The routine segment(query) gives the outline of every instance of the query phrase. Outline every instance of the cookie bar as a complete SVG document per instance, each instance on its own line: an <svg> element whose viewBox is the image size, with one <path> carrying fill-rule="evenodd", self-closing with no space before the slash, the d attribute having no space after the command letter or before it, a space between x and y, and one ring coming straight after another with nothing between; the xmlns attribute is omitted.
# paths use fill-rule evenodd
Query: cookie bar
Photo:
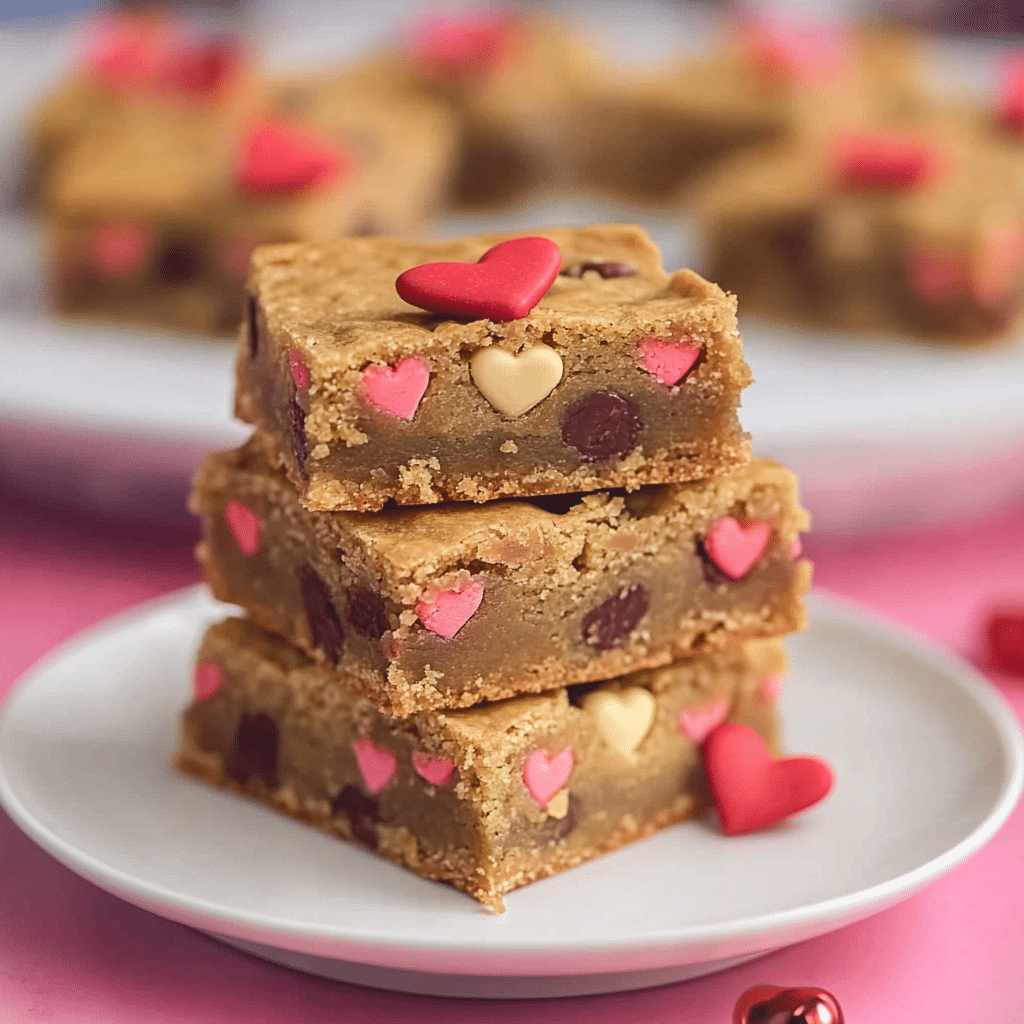
<svg viewBox="0 0 1024 1024"><path fill-rule="evenodd" d="M244 42L221 25L198 19L184 19L146 7L109 14L89 25L72 68L33 112L28 129L33 165L32 178L40 190L70 144L129 111L159 119L169 110L182 117L191 112L201 118L244 101L256 86L257 78L254 59Z"/></svg>
<svg viewBox="0 0 1024 1024"><path fill-rule="evenodd" d="M507 205L565 181L568 163L574 156L571 127L598 71L593 52L577 27L540 12L483 5L433 14L411 24L389 48L364 62L355 71L377 95L393 92L431 97L447 103L460 124L459 157L452 198L455 207L476 208Z"/></svg>
<svg viewBox="0 0 1024 1024"><path fill-rule="evenodd" d="M718 53L684 57L637 80L609 73L592 95L588 115L579 120L579 154L586 183L616 197L645 204L672 205L691 202L700 176L721 159L755 145L790 137L809 119L829 119L871 100L899 105L918 92L912 43L908 35L876 28L848 29L811 23L738 21Z"/></svg>
<svg viewBox="0 0 1024 1024"><path fill-rule="evenodd" d="M255 424L272 458L283 465L308 508L377 510L390 499L402 504L489 500L500 496L571 492L705 477L741 464L749 458L749 440L736 419L741 391L751 380L735 325L735 300L688 270L665 276L657 251L643 230L630 225L542 231L562 249L562 271L531 313L514 320L450 319L416 309L399 298L394 283L403 270L437 261L474 261L510 235L486 235L424 245L389 239L348 239L327 245L266 247L253 255L250 314L238 361L237 415Z"/></svg>
<svg viewBox="0 0 1024 1024"><path fill-rule="evenodd" d="M810 563L795 556L798 534L808 526L790 472L763 460L696 484L653 486L628 495L620 492L396 510L377 514L308 512L283 474L271 469L252 442L236 451L211 456L197 475L191 505L204 524L198 557L216 598L242 606L255 621L345 673L352 687L384 711L401 715L436 707L457 707L571 683L603 679L751 639L784 635L806 624L801 598L810 583Z"/></svg>
<svg viewBox="0 0 1024 1024"><path fill-rule="evenodd" d="M353 95L345 104L334 92L340 111L307 123L300 117L261 107L200 117L194 110L125 113L70 145L48 181L47 210L55 306L64 313L110 317L205 333L234 333L244 315L244 285L252 249L261 243L326 239L348 234L417 233L446 191L454 152L454 129L446 112L424 102L388 104Z"/></svg>
<svg viewBox="0 0 1024 1024"><path fill-rule="evenodd" d="M1024 278L1024 154L965 130L958 115L937 109L929 113L849 123L782 145L741 155L709 176L699 213L707 251L708 270L723 286L743 296L744 312L811 327L911 337L938 343L979 344L1011 336L1020 319Z"/></svg>
<svg viewBox="0 0 1024 1024"><path fill-rule="evenodd" d="M185 713L178 766L198 778L241 792L336 835L358 843L428 879L446 882L500 913L507 892L576 865L700 813L710 803L698 748L707 734L726 719L753 727L775 751L779 742L775 704L786 662L777 643L750 644L592 686L569 687L458 711L424 711L407 718L388 718L344 685L344 679L246 620L230 619L209 629L198 657L195 700Z"/></svg>
<svg viewBox="0 0 1024 1024"><path fill-rule="evenodd" d="M366 180L373 183L372 201L365 218L351 234L364 235L421 234L449 199L458 154L459 130L457 118L442 101L425 95L373 91L359 75L348 71L279 78L269 82L267 104L274 114L295 121L337 142L356 159Z"/></svg>

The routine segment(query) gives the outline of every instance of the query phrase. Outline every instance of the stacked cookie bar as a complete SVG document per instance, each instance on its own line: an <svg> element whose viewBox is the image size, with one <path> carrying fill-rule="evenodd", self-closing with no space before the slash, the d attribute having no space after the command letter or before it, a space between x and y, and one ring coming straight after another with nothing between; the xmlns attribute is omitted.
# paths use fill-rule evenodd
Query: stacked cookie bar
<svg viewBox="0 0 1024 1024"><path fill-rule="evenodd" d="M255 252L238 364L237 409L256 429L245 447L210 457L196 478L192 507L204 524L199 557L215 595L246 612L209 630L198 657L195 699L185 715L179 766L370 848L428 878L449 882L496 910L509 890L584 861L698 813L714 795L725 831L744 831L772 820L763 799L736 808L731 743L755 744L766 760L780 749L775 704L785 660L777 638L802 627L811 566L799 557L799 534L807 525L791 473L753 458L736 414L748 380L731 296L687 270L666 276L649 238L635 227L546 230L538 237L483 236L430 244L363 238L265 247ZM701 759L713 739L718 755Z"/></svg>

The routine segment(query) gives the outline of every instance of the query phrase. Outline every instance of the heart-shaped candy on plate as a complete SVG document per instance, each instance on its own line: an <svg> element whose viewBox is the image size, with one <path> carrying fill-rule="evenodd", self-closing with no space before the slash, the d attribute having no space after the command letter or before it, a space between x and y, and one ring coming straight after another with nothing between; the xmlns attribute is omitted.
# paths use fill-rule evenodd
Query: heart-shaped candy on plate
<svg viewBox="0 0 1024 1024"><path fill-rule="evenodd" d="M750 727L734 722L726 722L712 731L705 740L702 749L707 777L723 832L727 835L738 835L765 829L822 800L832 789L834 777L831 767L818 757L803 756L774 759L760 735Z"/></svg>

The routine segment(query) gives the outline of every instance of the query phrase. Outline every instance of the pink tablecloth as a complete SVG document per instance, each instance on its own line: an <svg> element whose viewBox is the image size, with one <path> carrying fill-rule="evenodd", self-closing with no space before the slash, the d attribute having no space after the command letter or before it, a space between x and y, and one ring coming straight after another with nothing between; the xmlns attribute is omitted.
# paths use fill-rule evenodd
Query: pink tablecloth
<svg viewBox="0 0 1024 1024"><path fill-rule="evenodd" d="M727 1024L736 995L753 983L820 984L838 994L850 1024L990 1024L1024 1021L1024 807L987 848L930 889L873 919L707 979L638 993L539 1003L464 1003L380 993L314 979L252 959L180 926L124 904L74 876L33 845L0 812L0 1021L4 1024L118 1024L123 1021L225 1024L418 1021L535 1024L585 1020L598 1024L638 1021ZM186 526L127 532L120 526L78 523L69 514L9 503L0 507L1 693L28 666L65 637L131 604L195 581ZM975 655L981 610L996 596L1024 596L1024 511L1023 507L994 521L919 535L825 545L810 540L806 548L818 564L817 585L855 598L969 656ZM995 679L1024 717L1024 683Z"/></svg>

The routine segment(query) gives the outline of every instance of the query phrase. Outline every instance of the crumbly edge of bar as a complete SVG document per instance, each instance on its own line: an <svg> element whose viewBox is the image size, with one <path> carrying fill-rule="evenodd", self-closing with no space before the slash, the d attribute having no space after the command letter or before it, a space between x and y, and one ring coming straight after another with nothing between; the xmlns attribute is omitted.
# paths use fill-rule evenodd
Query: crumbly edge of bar
<svg viewBox="0 0 1024 1024"><path fill-rule="evenodd" d="M293 484L301 484L302 503L312 511L352 510L362 512L377 511L390 500L400 505L415 505L470 501L479 504L506 497L529 497L620 488L632 491L648 485L697 481L741 467L751 459L750 435L744 433L734 441L722 442L700 457L688 457L676 451L662 451L637 460L628 467L603 470L596 465L584 465L570 473L550 471L517 475L502 475L499 466L491 479L436 471L425 459L423 465L410 467L405 475L409 485L397 490L364 484L353 485L328 474L313 473L309 482L296 481L287 459L282 458L274 443L261 431L257 431L261 444L275 464L289 474Z"/></svg>
<svg viewBox="0 0 1024 1024"><path fill-rule="evenodd" d="M669 810L642 826L620 829L599 846L585 854L555 855L531 871L524 871L513 877L498 891L474 884L474 879L452 870L442 862L424 861L417 846L415 854L405 842L383 843L367 854L380 856L428 880L446 883L472 897L494 914L506 911L502 897L514 890L597 858L673 825L695 817L700 809L695 799L688 810ZM297 799L285 790L270 791L258 781L241 786L227 778L221 755L203 750L183 736L180 749L174 762L174 769L208 784L251 799L304 823L315 827L336 838L361 846L348 832L344 819L328 817L310 807L303 807ZM408 831L374 825L376 831L402 831L409 836Z"/></svg>

